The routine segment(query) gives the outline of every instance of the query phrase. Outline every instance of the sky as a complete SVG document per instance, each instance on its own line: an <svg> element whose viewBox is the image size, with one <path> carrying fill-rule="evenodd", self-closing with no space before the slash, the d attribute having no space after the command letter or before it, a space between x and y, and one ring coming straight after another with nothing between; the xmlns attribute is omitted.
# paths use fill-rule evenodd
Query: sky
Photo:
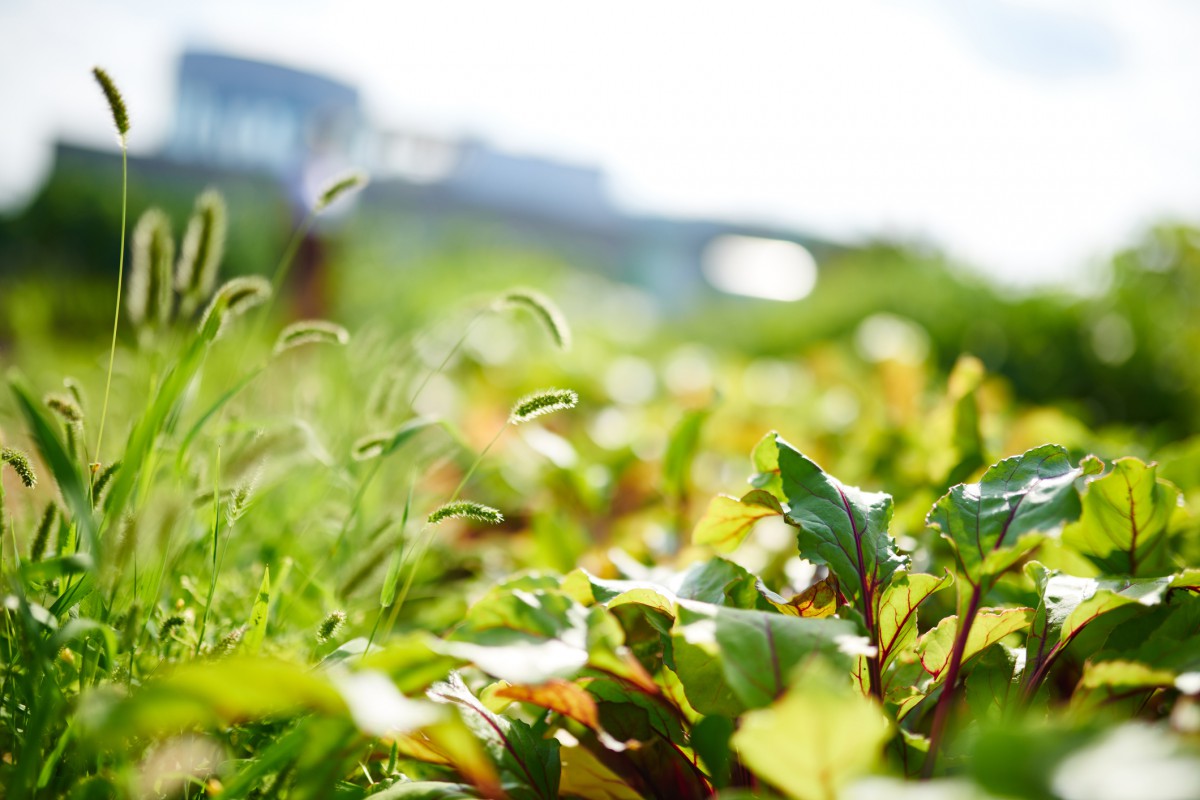
<svg viewBox="0 0 1200 800"><path fill-rule="evenodd" d="M957 259L1009 283L1068 282L1156 221L1200 219L1200 4L1186 0L858 0L567 2L560 0L372 2L365 0L207 0L203 3L0 0L0 208L18 208L45 176L55 138L102 145L113 141L106 110L88 72L95 63L106 67L123 89L132 116L131 151L152 153L167 136L173 102L175 61L189 45L321 71L357 85L375 124L482 137L505 149L603 167L614 199L629 210L771 223L838 240L889 237L933 244Z"/></svg>

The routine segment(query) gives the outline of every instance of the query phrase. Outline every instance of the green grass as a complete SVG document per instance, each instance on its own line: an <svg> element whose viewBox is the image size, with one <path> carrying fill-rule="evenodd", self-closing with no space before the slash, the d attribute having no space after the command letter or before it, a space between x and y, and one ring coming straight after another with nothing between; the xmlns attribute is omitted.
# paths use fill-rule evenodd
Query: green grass
<svg viewBox="0 0 1200 800"><path fill-rule="evenodd" d="M144 296L111 352L56 350L57 339L21 341L0 409L3 616L0 620L0 781L7 797L528 798L954 796L1077 797L1096 781L1184 798L1200 791L1195 715L1200 609L1200 439L1161 445L1121 429L1092 430L1062 410L1014 401L1010 384L963 356L946 376L925 361L865 362L841 341L822 343L802 357L764 361L695 345L629 344L627 325L603 316L626 291L594 282L585 293L474 285L405 335L373 319L288 322L275 302L291 257L286 246L274 276L196 281L198 253L221 253L218 194L198 201L191 245L182 247L171 292ZM155 236L134 236L131 269L163 269L171 232L160 225ZM655 380L635 401L622 381L648 369ZM164 282L145 273L122 287L132 294Z"/></svg>

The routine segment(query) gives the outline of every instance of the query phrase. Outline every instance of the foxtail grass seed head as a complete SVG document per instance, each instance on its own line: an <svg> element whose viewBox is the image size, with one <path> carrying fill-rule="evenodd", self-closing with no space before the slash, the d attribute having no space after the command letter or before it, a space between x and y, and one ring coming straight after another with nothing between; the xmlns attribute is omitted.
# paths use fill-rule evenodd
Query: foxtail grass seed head
<svg viewBox="0 0 1200 800"><path fill-rule="evenodd" d="M86 399L82 385L76 379L68 376L63 379L63 385L81 409L87 407Z"/></svg>
<svg viewBox="0 0 1200 800"><path fill-rule="evenodd" d="M314 206L314 213L320 213L341 197L359 190L366 186L369 180L366 172L355 170L335 180L322 191Z"/></svg>
<svg viewBox="0 0 1200 800"><path fill-rule="evenodd" d="M102 498L103 494L109 483L121 466L121 461L115 461L101 471L98 475L93 485L93 502L98 504Z"/></svg>
<svg viewBox="0 0 1200 800"><path fill-rule="evenodd" d="M334 638L344 625L346 620L346 615L344 611L338 610L334 610L327 615L319 625L317 633L317 641L321 644L325 644Z"/></svg>
<svg viewBox="0 0 1200 800"><path fill-rule="evenodd" d="M246 631L246 626L243 625L229 632L215 644L212 651L212 655L216 658L222 658L231 655L238 647Z"/></svg>
<svg viewBox="0 0 1200 800"><path fill-rule="evenodd" d="M246 513L254 494L259 476L259 472L255 471L249 478L240 482L234 489L226 507L226 515L228 524L233 525Z"/></svg>
<svg viewBox="0 0 1200 800"><path fill-rule="evenodd" d="M516 289L503 294L498 302L499 307L519 308L526 310L538 320L558 349L565 352L569 350L571 345L571 332L564 316L556 304L540 292L526 289Z"/></svg>
<svg viewBox="0 0 1200 800"><path fill-rule="evenodd" d="M497 509L472 501L457 501L440 506L428 516L428 524L437 524L447 519L458 518L467 519L484 524L495 525L501 524L504 520L502 513Z"/></svg>
<svg viewBox="0 0 1200 800"><path fill-rule="evenodd" d="M189 313L210 295L215 284L225 245L227 212L224 198L214 189L208 189L198 197L185 233L175 276L175 285L183 299L184 313Z"/></svg>
<svg viewBox="0 0 1200 800"><path fill-rule="evenodd" d="M312 343L321 343L337 345L346 345L349 341L349 334L345 328L330 322L322 320L303 320L291 324L284 328L279 335L274 346L274 353L279 354L292 348Z"/></svg>
<svg viewBox="0 0 1200 800"><path fill-rule="evenodd" d="M172 615L165 619L159 629L159 639L162 640L169 638L175 629L182 628L185 624L185 620L183 616L177 615Z"/></svg>
<svg viewBox="0 0 1200 800"><path fill-rule="evenodd" d="M45 396L44 401L47 407L69 424L76 425L82 423L84 416L82 411L74 397L62 394L53 393Z"/></svg>
<svg viewBox="0 0 1200 800"><path fill-rule="evenodd" d="M54 501L49 501L46 506L37 529L30 552L30 558L35 561L41 559L45 553L49 540L50 533L53 528L58 509Z"/></svg>
<svg viewBox="0 0 1200 800"><path fill-rule="evenodd" d="M0 451L0 462L9 464L21 480L25 487L32 488L37 485L37 477L27 455L16 449L4 447Z"/></svg>
<svg viewBox="0 0 1200 800"><path fill-rule="evenodd" d="M520 424L544 415L558 411L572 409L578 404L578 394L572 390L558 389L547 389L527 395L514 405L509 418L511 424Z"/></svg>
<svg viewBox="0 0 1200 800"><path fill-rule="evenodd" d="M105 70L97 66L92 69L93 75L101 88L109 105L113 120L121 141L123 148L130 128L129 118L123 97L113 81Z"/></svg>
<svg viewBox="0 0 1200 800"><path fill-rule="evenodd" d="M271 297L271 285L267 280L259 276L246 276L232 279L224 284L213 296L200 321L199 330L203 333L212 323L214 337L219 336L228 320L266 302Z"/></svg>
<svg viewBox="0 0 1200 800"><path fill-rule="evenodd" d="M151 208L142 214L135 228L133 239L132 263L126 302L127 313L135 325L146 323L162 326L170 322L174 297L173 290L174 246L169 217L159 209Z"/></svg>

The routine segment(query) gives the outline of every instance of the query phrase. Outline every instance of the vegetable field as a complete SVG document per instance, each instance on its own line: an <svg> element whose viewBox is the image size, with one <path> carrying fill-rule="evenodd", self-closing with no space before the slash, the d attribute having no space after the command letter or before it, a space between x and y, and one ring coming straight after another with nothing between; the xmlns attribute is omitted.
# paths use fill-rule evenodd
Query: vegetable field
<svg viewBox="0 0 1200 800"><path fill-rule="evenodd" d="M291 320L283 303L297 241L256 275L222 276L225 232L239 223L217 190L201 194L177 240L169 214L151 208L130 219L114 261L112 325L83 344L17 340L0 404L0 529L3 539L0 634L0 783L7 798L584 798L1155 798L1200 798L1200 444L1179 415L1167 430L1090 423L1077 407L1034 402L965 351L942 370L926 350L894 348L874 359L830 341L795 355L754 356L681 342L630 356L633 320L595 312L626 290L598 283L560 302L561 282L495 289L460 280L419 326L390 325L386 307L360 319ZM354 173L330 185L300 229L367 182ZM123 144L130 122L117 87L96 70ZM125 212L121 179L114 175L112 201Z"/></svg>

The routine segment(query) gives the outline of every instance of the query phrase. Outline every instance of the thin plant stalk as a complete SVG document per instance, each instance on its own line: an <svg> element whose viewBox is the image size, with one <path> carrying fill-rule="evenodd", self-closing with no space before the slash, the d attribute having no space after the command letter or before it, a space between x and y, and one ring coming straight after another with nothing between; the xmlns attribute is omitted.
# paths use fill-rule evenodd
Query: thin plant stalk
<svg viewBox="0 0 1200 800"><path fill-rule="evenodd" d="M212 540L211 577L204 610L198 634L194 655L198 656L203 643L205 631L213 600L221 561L218 556L219 549L220 517L220 494L219 487L220 465L220 449L218 445L216 459L216 466L214 476L214 516Z"/></svg>
<svg viewBox="0 0 1200 800"><path fill-rule="evenodd" d="M960 616L958 627L947 668L946 679L936 705L930 732L930 745L922 770L922 778L927 779L932 777L955 697L957 693L957 681L962 664L966 646L972 626L982 600L982 586L975 586L967 607L966 614Z"/></svg>
<svg viewBox="0 0 1200 800"><path fill-rule="evenodd" d="M123 290L124 256L127 215L127 189L128 185L127 166L127 149L122 141L122 206L120 244L118 266L118 280L110 352L101 417L98 430L96 447L93 456L93 475L100 459L108 407L113 372Z"/></svg>
<svg viewBox="0 0 1200 800"><path fill-rule="evenodd" d="M477 310L464 328L463 332L455 343L435 369L428 372L413 394L409 401L409 407L414 406L417 400L433 377L443 372L445 368L462 347L476 324L488 312L494 307L489 305Z"/></svg>

